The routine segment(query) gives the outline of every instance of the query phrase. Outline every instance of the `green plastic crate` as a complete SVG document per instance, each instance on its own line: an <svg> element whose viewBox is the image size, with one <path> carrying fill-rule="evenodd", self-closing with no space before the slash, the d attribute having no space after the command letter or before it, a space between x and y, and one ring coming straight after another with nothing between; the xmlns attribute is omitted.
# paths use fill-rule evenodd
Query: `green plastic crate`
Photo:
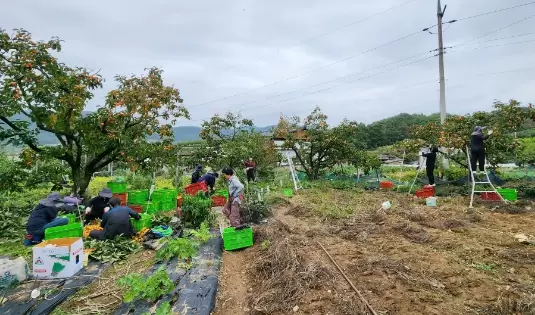
<svg viewBox="0 0 535 315"><path fill-rule="evenodd" d="M160 190L155 190L151 196L151 201L169 202L177 199L178 194L178 190L169 189L158 189Z"/></svg>
<svg viewBox="0 0 535 315"><path fill-rule="evenodd" d="M228 191L229 190L219 190L215 192L215 195L218 196L222 196L228 199L229 196Z"/></svg>
<svg viewBox="0 0 535 315"><path fill-rule="evenodd" d="M177 206L176 200L174 201L168 201L160 202L159 206L159 210L162 211L169 211L174 210L178 207Z"/></svg>
<svg viewBox="0 0 535 315"><path fill-rule="evenodd" d="M139 190L135 191L129 191L128 194L128 201L130 204L134 204L139 205L148 200L148 191L144 190Z"/></svg>
<svg viewBox="0 0 535 315"><path fill-rule="evenodd" d="M107 182L107 187L111 189L112 193L116 194L121 193L125 193L127 188L127 183L125 182L121 182L109 181L111 182Z"/></svg>
<svg viewBox="0 0 535 315"><path fill-rule="evenodd" d="M139 204L138 205L142 206L143 212L144 213L149 214L153 214L159 211L160 209L160 203L156 201L150 202L152 201L147 201Z"/></svg>
<svg viewBox="0 0 535 315"><path fill-rule="evenodd" d="M141 218L140 220L136 220L132 218L130 220L134 228L137 232L141 231L144 228L151 228L152 226L152 219L151 215L143 213L141 215L140 213Z"/></svg>
<svg viewBox="0 0 535 315"><path fill-rule="evenodd" d="M497 189L497 191L503 198L504 199L510 201L516 201L518 197L517 194L517 190L515 189L505 188L503 189Z"/></svg>
<svg viewBox="0 0 535 315"><path fill-rule="evenodd" d="M251 227L236 231L234 227L228 227L223 230L223 234L224 250L234 250L249 247L253 245L253 232Z"/></svg>
<svg viewBox="0 0 535 315"><path fill-rule="evenodd" d="M49 240L62 238L75 237L82 237L83 233L82 224L80 223L72 223L74 224L69 224L61 226L49 228L45 230L45 240Z"/></svg>
<svg viewBox="0 0 535 315"><path fill-rule="evenodd" d="M290 188L286 189L284 189L283 193L285 197L293 197L293 190Z"/></svg>
<svg viewBox="0 0 535 315"><path fill-rule="evenodd" d="M69 220L68 223L68 224L72 224L78 221L78 219L77 215L73 214L66 214L61 216L63 218L67 218Z"/></svg>

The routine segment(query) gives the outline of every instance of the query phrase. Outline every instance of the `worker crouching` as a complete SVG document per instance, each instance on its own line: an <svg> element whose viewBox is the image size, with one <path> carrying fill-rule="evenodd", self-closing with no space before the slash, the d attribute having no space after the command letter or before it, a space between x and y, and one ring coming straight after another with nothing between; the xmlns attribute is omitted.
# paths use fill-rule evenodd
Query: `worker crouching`
<svg viewBox="0 0 535 315"><path fill-rule="evenodd" d="M130 216L136 220L140 220L141 216L130 208L125 206L120 206L121 202L119 198L114 197L110 199L109 204L111 209L105 212L102 218L101 226L104 230L94 230L90 232L89 237L99 240L113 239L118 236L133 237L136 233L130 220Z"/></svg>
<svg viewBox="0 0 535 315"><path fill-rule="evenodd" d="M223 213L229 220L231 226L236 227L240 226L241 222L240 210L241 204L244 198L243 196L244 188L243 184L240 181L237 176L234 175L234 171L230 168L224 168L222 171L227 181L228 186L229 196L228 200L223 209Z"/></svg>

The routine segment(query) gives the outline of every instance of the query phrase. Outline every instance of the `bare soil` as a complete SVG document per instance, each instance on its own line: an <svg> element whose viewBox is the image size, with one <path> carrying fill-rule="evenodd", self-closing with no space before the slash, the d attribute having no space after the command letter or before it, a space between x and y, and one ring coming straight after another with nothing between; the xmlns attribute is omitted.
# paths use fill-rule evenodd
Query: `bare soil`
<svg viewBox="0 0 535 315"><path fill-rule="evenodd" d="M504 207L498 205L478 203L475 209L467 209L467 198L438 198L438 208L425 207L423 200L392 192L366 192L318 190L305 190L292 199L290 204L275 210L273 219L266 225L255 227L255 246L241 251L224 253L215 315L274 314L368 314L362 303L319 246L318 241L326 248L364 297L378 314L467 314L508 315L535 314L535 247L518 243L513 236L518 233L535 235L535 216L533 203L523 201L520 205ZM392 208L385 211L379 209L382 202L387 200L392 203Z"/></svg>

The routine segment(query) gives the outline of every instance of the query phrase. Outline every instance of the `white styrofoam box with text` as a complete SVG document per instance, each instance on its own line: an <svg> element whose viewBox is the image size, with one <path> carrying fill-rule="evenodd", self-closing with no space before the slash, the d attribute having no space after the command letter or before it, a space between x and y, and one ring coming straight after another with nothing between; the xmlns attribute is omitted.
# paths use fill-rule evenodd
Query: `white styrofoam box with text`
<svg viewBox="0 0 535 315"><path fill-rule="evenodd" d="M82 238L75 237L71 238L65 238L49 240L43 242L33 247L33 275L38 278L62 278L71 277L83 268L84 255Z"/></svg>

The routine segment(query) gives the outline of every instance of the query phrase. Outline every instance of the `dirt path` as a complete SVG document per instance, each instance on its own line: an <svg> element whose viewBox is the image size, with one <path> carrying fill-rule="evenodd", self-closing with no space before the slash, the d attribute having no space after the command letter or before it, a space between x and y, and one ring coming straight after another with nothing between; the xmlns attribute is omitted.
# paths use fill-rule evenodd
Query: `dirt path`
<svg viewBox="0 0 535 315"><path fill-rule="evenodd" d="M214 315L241 315L248 314L249 310L247 307L246 298L248 289L250 286L246 272L246 265L249 249L233 252L223 251L222 264L220 274L217 300L215 310L211 313Z"/></svg>

